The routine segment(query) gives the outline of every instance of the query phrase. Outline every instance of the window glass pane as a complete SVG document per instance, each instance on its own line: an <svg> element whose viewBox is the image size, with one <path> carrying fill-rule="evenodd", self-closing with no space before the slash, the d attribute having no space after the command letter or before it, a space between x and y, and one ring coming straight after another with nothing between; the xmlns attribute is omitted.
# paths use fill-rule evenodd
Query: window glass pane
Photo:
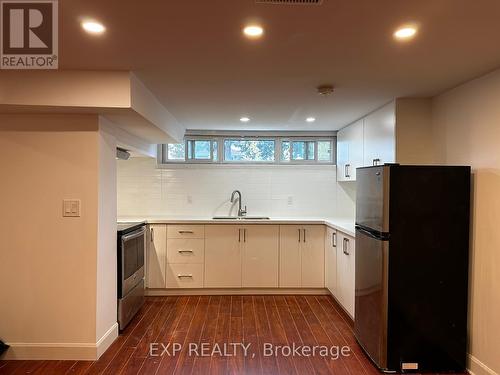
<svg viewBox="0 0 500 375"><path fill-rule="evenodd" d="M274 154L275 144L274 140L224 140L224 155L225 161L253 161L257 162L268 161L274 161L275 159Z"/></svg>
<svg viewBox="0 0 500 375"><path fill-rule="evenodd" d="M208 140L197 140L195 141L194 142L194 159L210 160L211 158L210 141Z"/></svg>
<svg viewBox="0 0 500 375"><path fill-rule="evenodd" d="M213 142L212 140L213 157L213 161L218 161L218 142L219 141L215 140Z"/></svg>
<svg viewBox="0 0 500 375"><path fill-rule="evenodd" d="M301 141L296 141L292 142L292 160L304 160L306 155L306 147L305 142Z"/></svg>
<svg viewBox="0 0 500 375"><path fill-rule="evenodd" d="M193 145L194 141L190 141L192 140L186 142L188 147L187 152L187 159L192 159L193 157Z"/></svg>
<svg viewBox="0 0 500 375"><path fill-rule="evenodd" d="M185 144L183 143L180 143L176 144L168 144L168 149L167 156L168 160L185 160Z"/></svg>
<svg viewBox="0 0 500 375"><path fill-rule="evenodd" d="M282 141L281 146L281 160L285 161L289 161L290 159L290 141Z"/></svg>
<svg viewBox="0 0 500 375"><path fill-rule="evenodd" d="M330 161L332 160L331 151L331 144L333 144L329 141L319 141L317 142L318 146L318 161Z"/></svg>
<svg viewBox="0 0 500 375"><path fill-rule="evenodd" d="M307 160L315 160L315 143L314 141L311 141L307 142Z"/></svg>

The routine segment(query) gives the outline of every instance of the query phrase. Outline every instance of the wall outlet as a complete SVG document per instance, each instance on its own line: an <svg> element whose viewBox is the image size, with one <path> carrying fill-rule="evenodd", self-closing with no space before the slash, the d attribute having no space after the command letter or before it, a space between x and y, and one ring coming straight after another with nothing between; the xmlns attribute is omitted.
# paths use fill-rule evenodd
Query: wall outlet
<svg viewBox="0 0 500 375"><path fill-rule="evenodd" d="M81 215L81 201L78 199L64 199L63 202L63 217L80 217Z"/></svg>
<svg viewBox="0 0 500 375"><path fill-rule="evenodd" d="M288 206L292 206L293 204L293 196L288 196L287 200L287 204Z"/></svg>

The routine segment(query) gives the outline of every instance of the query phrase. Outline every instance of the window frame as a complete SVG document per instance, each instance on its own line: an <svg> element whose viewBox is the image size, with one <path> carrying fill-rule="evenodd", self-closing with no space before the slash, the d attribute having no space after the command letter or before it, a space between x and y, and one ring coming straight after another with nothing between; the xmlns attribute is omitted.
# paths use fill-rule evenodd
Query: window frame
<svg viewBox="0 0 500 375"><path fill-rule="evenodd" d="M168 144L162 144L158 145L158 153L157 162L158 166L203 164L218 165L280 165L284 166L289 165L336 165L336 150L337 138L336 133L329 135L315 135L311 133L307 135L295 135L281 134L269 135L265 134L259 135L229 135L212 133L211 135L187 135L184 139L185 156L184 160L173 160L168 159ZM274 141L274 160L267 161L254 161L250 160L234 161L225 159L225 141L244 141L246 140L251 141ZM314 142L314 159L292 160L292 154L293 142ZM203 159L189 158L189 142L200 141L210 141L210 159ZM318 142L329 142L331 151L330 160L319 160L318 149ZM282 160L282 143L286 141L290 141L290 160ZM214 143L217 143L217 160L214 160ZM305 143L307 157L307 143ZM194 154L194 142L192 149Z"/></svg>
<svg viewBox="0 0 500 375"><path fill-rule="evenodd" d="M219 146L220 146L218 139L213 137L205 137L202 136L198 137L187 137L184 139L185 147L185 160L180 163L193 164L203 164L207 163L210 164L217 163L220 158ZM199 159L194 157L195 149L194 145L195 141L210 141L210 159ZM214 153L213 146L214 142L218 144L217 155L218 159L214 161ZM193 145L192 148L192 154L190 159L189 154L189 144L191 141Z"/></svg>
<svg viewBox="0 0 500 375"><path fill-rule="evenodd" d="M258 165L269 164L276 164L276 158L277 142L280 142L276 138L270 137L244 137L240 138L236 137L222 137L219 146L222 150L222 157L220 163L225 164L241 164L245 165L252 164ZM225 141L274 141L274 160L265 160L261 161L251 160L246 160L238 161L226 160L225 155Z"/></svg>

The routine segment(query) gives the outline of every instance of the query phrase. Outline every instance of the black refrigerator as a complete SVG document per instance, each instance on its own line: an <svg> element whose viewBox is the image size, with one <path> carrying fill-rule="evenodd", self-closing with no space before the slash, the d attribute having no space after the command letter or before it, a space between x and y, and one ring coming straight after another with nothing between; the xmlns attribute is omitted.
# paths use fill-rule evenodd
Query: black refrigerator
<svg viewBox="0 0 500 375"><path fill-rule="evenodd" d="M357 169L355 292L355 335L360 345L380 370L388 372L412 371L419 372L431 372L464 371L466 367L470 200L470 166L409 166L389 165L361 168Z"/></svg>

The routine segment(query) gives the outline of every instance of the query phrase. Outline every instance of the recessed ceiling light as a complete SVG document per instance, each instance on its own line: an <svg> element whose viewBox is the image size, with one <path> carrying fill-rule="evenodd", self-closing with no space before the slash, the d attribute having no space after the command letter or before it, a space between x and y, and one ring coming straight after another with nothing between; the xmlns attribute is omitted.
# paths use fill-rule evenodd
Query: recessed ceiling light
<svg viewBox="0 0 500 375"><path fill-rule="evenodd" d="M407 26L397 29L393 34L396 39L401 40L407 40L412 38L416 35L417 31L416 27L412 26Z"/></svg>
<svg viewBox="0 0 500 375"><path fill-rule="evenodd" d="M81 24L83 28L83 29L89 33L94 34L101 34L105 31L105 27L100 23L95 21L85 21Z"/></svg>
<svg viewBox="0 0 500 375"><path fill-rule="evenodd" d="M317 120L313 117L309 117L305 120L309 123L311 123L316 121Z"/></svg>
<svg viewBox="0 0 500 375"><path fill-rule="evenodd" d="M242 122L249 122L250 120L250 118L246 117L241 117L240 120Z"/></svg>
<svg viewBox="0 0 500 375"><path fill-rule="evenodd" d="M263 35L264 31L264 30L261 26L257 25L247 25L243 30L243 32L247 37L252 38L254 39L259 38Z"/></svg>

